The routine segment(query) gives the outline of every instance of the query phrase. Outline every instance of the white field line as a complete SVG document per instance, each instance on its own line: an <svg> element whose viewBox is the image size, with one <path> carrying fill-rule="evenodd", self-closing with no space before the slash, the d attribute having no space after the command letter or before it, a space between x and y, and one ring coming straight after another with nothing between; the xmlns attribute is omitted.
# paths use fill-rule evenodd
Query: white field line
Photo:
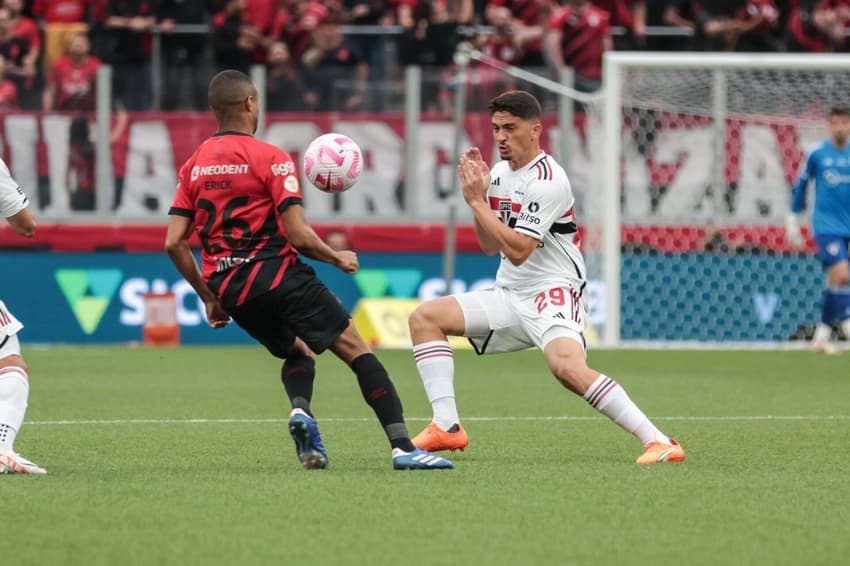
<svg viewBox="0 0 850 566"><path fill-rule="evenodd" d="M279 424L289 422L286 418L252 419L248 418L240 419L165 419L94 419L29 421L24 424L30 426L108 425L187 424ZM661 416L651 417L652 420L662 421L746 422L771 421L839 421L850 420L850 415L741 415L737 416ZM556 421L608 421L603 416L484 416L482 417L464 417L464 422ZM319 417L319 423L334 422L344 423L371 422L376 418L346 417ZM426 417L407 417L406 421L431 421Z"/></svg>

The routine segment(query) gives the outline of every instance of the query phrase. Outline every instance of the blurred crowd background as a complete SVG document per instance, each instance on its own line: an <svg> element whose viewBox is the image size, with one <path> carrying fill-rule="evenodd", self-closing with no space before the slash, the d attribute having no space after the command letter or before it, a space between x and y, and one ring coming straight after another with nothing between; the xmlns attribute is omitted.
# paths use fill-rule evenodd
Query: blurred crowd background
<svg viewBox="0 0 850 566"><path fill-rule="evenodd" d="M457 43L466 40L496 59L555 76L561 67L572 68L576 87L589 92L600 86L602 53L608 49L639 50L786 51L828 52L849 50L850 0L559 0L375 0L0 0L0 110L89 111L94 105L94 78L102 61L113 66L113 93L126 110L206 109L206 80L219 68L249 69L254 64L267 66L267 108L286 111L381 110L401 79L401 67L413 65L449 70ZM422 93L424 110L440 110L444 93L438 84Z"/></svg>

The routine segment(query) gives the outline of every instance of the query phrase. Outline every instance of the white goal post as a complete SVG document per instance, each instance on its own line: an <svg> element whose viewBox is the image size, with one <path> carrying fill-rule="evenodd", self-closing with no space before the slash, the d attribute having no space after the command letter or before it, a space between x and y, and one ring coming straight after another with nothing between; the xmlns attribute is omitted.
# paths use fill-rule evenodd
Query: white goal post
<svg viewBox="0 0 850 566"><path fill-rule="evenodd" d="M786 249L778 230L783 197L790 197L790 175L811 143L826 136L825 117L830 105L850 103L850 55L608 52L604 57L602 117L603 122L601 168L602 211L600 217L602 278L605 284L605 320L600 343L613 347L631 341L676 342L676 333L643 332L628 320L631 329L624 336L624 306L638 316L651 316L653 311L629 303L654 298L651 290L624 298L621 292L631 279L642 280L644 273L633 267L624 275L623 226L637 226L631 244L639 247L655 236L662 245L624 259L645 263L647 289L674 286L688 277L695 278L692 301L714 302L703 318L693 316L681 324L708 325L695 340L776 342L792 333L798 321L811 320L818 302L822 275L811 254L797 255ZM678 229L685 239L696 237L686 225L700 225L700 239L715 235L728 248L740 249L723 258L701 252L717 244L708 241L702 249L669 242ZM707 180L684 200L675 200L687 191L687 176L700 174ZM661 308L675 309L685 297L660 299ZM738 310L724 296L737 294L749 301ZM631 184L647 188L648 195L631 199ZM782 284L798 286L790 295L783 295ZM650 271L670 268L670 272L658 278ZM736 335L734 324L746 326L749 330ZM719 322L724 317L741 319ZM777 313L784 317L778 327Z"/></svg>

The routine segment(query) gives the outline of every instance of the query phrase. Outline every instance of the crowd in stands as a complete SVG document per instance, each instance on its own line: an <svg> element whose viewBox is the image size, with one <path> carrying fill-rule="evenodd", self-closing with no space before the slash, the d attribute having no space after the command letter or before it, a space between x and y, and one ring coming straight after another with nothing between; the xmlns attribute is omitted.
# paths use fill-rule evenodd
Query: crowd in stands
<svg viewBox="0 0 850 566"><path fill-rule="evenodd" d="M602 52L609 49L830 52L850 50L847 30L850 25L850 0L116 0L0 0L0 110L92 110L94 102L94 82L101 61L113 66L114 91L123 107L134 111L152 108L151 75L152 36L159 34L162 76L161 106L165 109L206 107L206 83L211 71L223 68L248 69L257 63L268 66L268 108L281 110L365 110L367 82L374 77L393 80L392 70L404 64L449 67L458 41L469 41L494 58L524 67L552 71L567 66L574 70L577 88L589 91L599 88ZM333 87L343 81L345 99L333 101ZM436 91L422 98L426 106L440 98ZM356 33L357 26L369 26L370 33Z"/></svg>

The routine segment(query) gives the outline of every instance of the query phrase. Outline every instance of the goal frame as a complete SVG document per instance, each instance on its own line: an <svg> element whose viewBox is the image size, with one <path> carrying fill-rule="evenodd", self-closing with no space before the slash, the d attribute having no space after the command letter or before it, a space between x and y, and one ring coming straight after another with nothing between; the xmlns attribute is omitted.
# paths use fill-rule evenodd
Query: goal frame
<svg viewBox="0 0 850 566"><path fill-rule="evenodd" d="M603 60L603 152L601 177L602 187L602 274L606 292L604 331L600 340L605 348L621 346L621 245L622 219L620 206L622 163L622 93L624 72L634 69L737 70L766 70L850 72L850 55L820 54L744 54L696 52L665 53L661 52L607 52ZM715 144L717 151L723 151L723 137L718 135ZM722 85L723 73L717 73L714 80ZM714 110L723 111L716 101L712 101Z"/></svg>

